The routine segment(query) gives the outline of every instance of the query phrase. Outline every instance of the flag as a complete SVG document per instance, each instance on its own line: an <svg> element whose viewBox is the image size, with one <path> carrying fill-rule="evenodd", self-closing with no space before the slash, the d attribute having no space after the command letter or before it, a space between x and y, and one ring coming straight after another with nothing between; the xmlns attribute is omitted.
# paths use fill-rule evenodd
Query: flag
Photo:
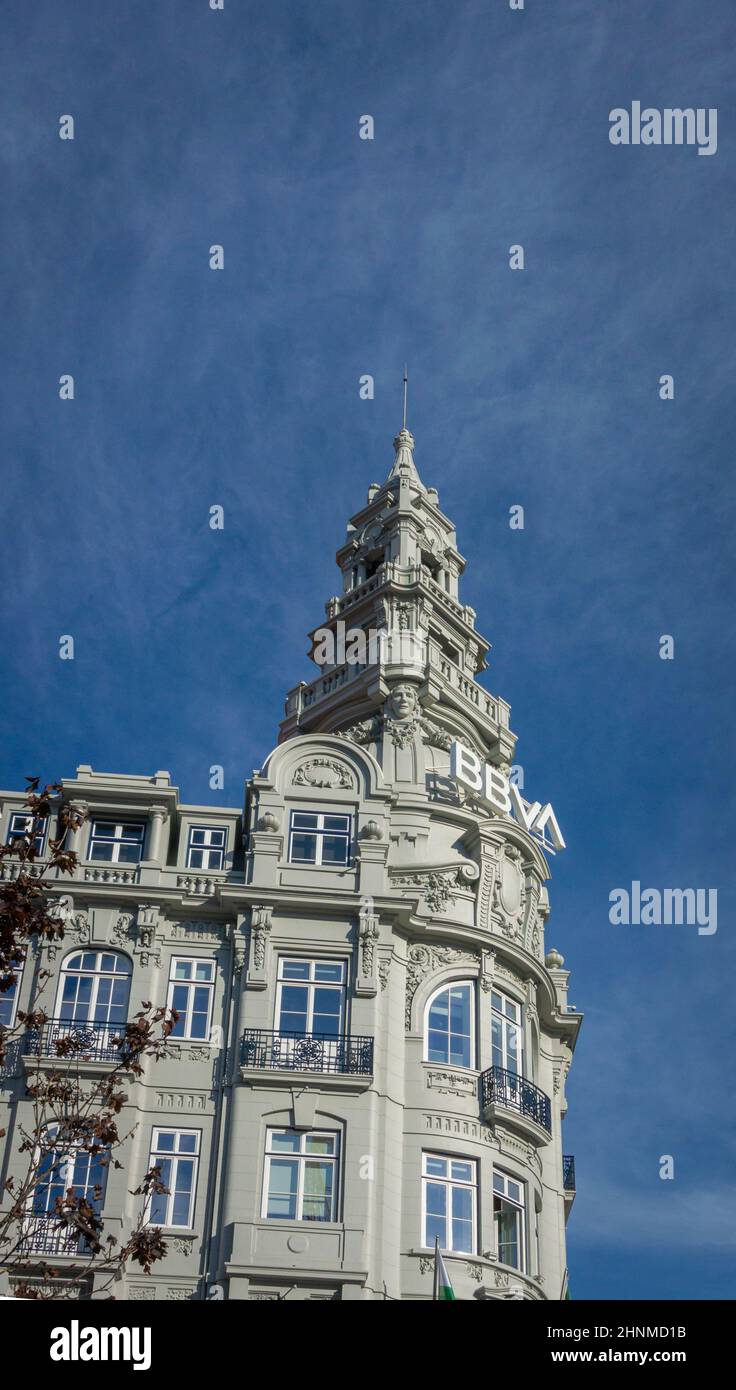
<svg viewBox="0 0 736 1390"><path fill-rule="evenodd" d="M439 1247L439 1238L436 1236L435 1247L435 1260L434 1277L433 1300L457 1300Z"/></svg>

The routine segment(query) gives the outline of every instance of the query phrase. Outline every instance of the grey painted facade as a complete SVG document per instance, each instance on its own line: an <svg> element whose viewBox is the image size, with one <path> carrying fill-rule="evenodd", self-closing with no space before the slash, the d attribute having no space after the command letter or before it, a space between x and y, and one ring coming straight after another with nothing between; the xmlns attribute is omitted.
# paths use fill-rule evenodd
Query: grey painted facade
<svg viewBox="0 0 736 1390"><path fill-rule="evenodd" d="M59 1018L72 955L96 970L114 952L129 972L130 1014L145 1000L166 1004L173 971L200 973L204 992L188 1017L190 1029L129 1091L133 1136L124 1171L110 1172L103 1207L107 1230L123 1236L137 1202L128 1193L147 1169L155 1132L178 1133L199 1150L192 1210L182 1192L177 1222L167 1224L168 1254L150 1278L131 1272L118 1296L132 1298L426 1299L432 1294L432 1234L448 1205L458 1219L443 1226L446 1261L458 1298L560 1299L566 1288L565 1224L574 1192L562 1138L566 1079L581 1018L567 1003L568 973L559 954L545 949L548 864L539 843L511 816L489 812L449 777L452 739L506 772L515 760L508 705L476 683L489 648L458 592L464 564L452 525L416 471L411 433L402 429L387 482L372 486L337 555L344 589L327 603L325 627L380 630L388 636L360 665L337 659L288 693L279 744L246 786L244 809L183 805L166 772L147 777L99 774L84 766L64 786L64 798L85 805L77 874L58 883L74 900L63 943L30 955L16 994L27 1009L41 967L54 972L43 1006ZM8 1132L1 1176L14 1171L25 1062L18 1054L6 1069L0 1123ZM92 858L93 825L144 826L139 863ZM3 793L0 838L4 840L23 795ZM222 866L215 834L200 856L189 831L226 831ZM75 1253L55 1252L52 1262L73 1278ZM280 978L290 973L323 975L323 982ZM342 863L341 827L350 839ZM425 1200L436 1224L424 1225ZM329 818L300 823L292 815Z"/></svg>

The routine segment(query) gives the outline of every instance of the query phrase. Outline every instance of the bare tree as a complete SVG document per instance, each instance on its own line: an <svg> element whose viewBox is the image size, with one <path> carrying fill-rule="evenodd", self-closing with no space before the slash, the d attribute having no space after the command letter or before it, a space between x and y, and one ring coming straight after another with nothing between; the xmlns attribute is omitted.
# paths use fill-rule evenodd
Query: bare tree
<svg viewBox="0 0 736 1390"><path fill-rule="evenodd" d="M51 972L42 970L30 1012L19 1012L13 1027L0 1026L0 1073L13 1054L24 1051L28 1121L19 1125L17 1152L24 1171L6 1178L0 1210L0 1268L11 1274L15 1296L40 1299L77 1296L95 1274L94 1296L113 1297L111 1290L130 1262L147 1274L167 1250L160 1229L146 1224L151 1197L166 1192L159 1167L152 1167L132 1194L141 1199L136 1220L124 1244L105 1232L100 1210L107 1169L122 1167L118 1154L134 1130L120 1132L119 1119L127 1101L126 1088L143 1074L144 1062L161 1058L178 1015L143 1001L140 1011L115 1035L106 1039L103 1066L88 1067L90 1045L83 1028L59 1029L41 1045L49 1018L41 1003ZM28 820L24 833L0 848L0 865L10 859L12 869L0 887L0 996L15 988L30 948L64 938L64 925L45 873L74 874L77 855L66 848L69 834L81 825L82 815L67 806L60 806L58 838L49 841L45 862L39 865L35 842L63 790L58 783L40 787L40 778L28 778ZM75 1254L73 1269L55 1267L40 1256L62 1252Z"/></svg>

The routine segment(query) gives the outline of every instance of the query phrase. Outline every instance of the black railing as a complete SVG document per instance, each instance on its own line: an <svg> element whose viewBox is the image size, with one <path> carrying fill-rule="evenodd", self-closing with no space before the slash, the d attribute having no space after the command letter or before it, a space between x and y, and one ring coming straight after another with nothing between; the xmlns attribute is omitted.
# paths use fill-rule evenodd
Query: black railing
<svg viewBox="0 0 736 1390"><path fill-rule="evenodd" d="M336 1036L323 1033L302 1033L256 1029L245 1029L241 1045L241 1065L253 1068L314 1072L324 1074L373 1075L373 1038L361 1036Z"/></svg>
<svg viewBox="0 0 736 1390"><path fill-rule="evenodd" d="M563 1155L562 1164L563 1162L563 1186L566 1191L576 1191L575 1166L574 1155Z"/></svg>
<svg viewBox="0 0 736 1390"><path fill-rule="evenodd" d="M78 1231L61 1224L53 1212L44 1214L32 1214L22 1219L19 1247L19 1252L23 1255L35 1254L40 1255L82 1255L88 1253L86 1238Z"/></svg>
<svg viewBox="0 0 736 1390"><path fill-rule="evenodd" d="M124 1061L125 1051L124 1042L125 1024L73 1021L51 1018L39 1027L31 1030L27 1033L26 1052L31 1055L89 1061Z"/></svg>
<svg viewBox="0 0 736 1390"><path fill-rule="evenodd" d="M551 1135L551 1105L549 1097L533 1084L518 1074L498 1066L493 1066L481 1074L481 1103L483 1108L496 1104L513 1109L534 1120Z"/></svg>

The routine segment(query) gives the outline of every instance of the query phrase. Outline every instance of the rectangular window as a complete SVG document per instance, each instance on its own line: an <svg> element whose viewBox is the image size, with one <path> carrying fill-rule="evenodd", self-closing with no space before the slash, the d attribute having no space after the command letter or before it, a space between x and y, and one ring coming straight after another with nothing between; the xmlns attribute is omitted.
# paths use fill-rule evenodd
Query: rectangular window
<svg viewBox="0 0 736 1390"><path fill-rule="evenodd" d="M186 868L223 870L227 833L226 828L208 828L191 826L189 829Z"/></svg>
<svg viewBox="0 0 736 1390"><path fill-rule="evenodd" d="M15 812L11 814L8 833L8 844L23 840L31 825L32 816L24 812ZM47 825L47 818L43 817L38 821L36 834L34 838L34 848L37 854L43 854Z"/></svg>
<svg viewBox="0 0 736 1390"><path fill-rule="evenodd" d="M94 821L92 825L88 857L92 861L100 861L130 864L138 864L142 857L145 828L145 824L101 821Z"/></svg>
<svg viewBox="0 0 736 1390"><path fill-rule="evenodd" d="M8 1028L12 1027L14 1022L23 970L23 964L15 968L9 968L3 978L11 977L10 987L4 991L0 992L0 1026Z"/></svg>
<svg viewBox="0 0 736 1390"><path fill-rule="evenodd" d="M523 1038L521 1005L506 995L493 990L491 994L492 1012L492 1063L518 1075L523 1075Z"/></svg>
<svg viewBox="0 0 736 1390"><path fill-rule="evenodd" d="M193 1225L200 1143L200 1131L190 1130L154 1129L149 1162L149 1169L156 1165L160 1170L160 1181L169 1190L164 1194L155 1194L151 1197L147 1224L169 1228L191 1229Z"/></svg>
<svg viewBox="0 0 736 1390"><path fill-rule="evenodd" d="M171 1034L172 1038L209 1041L212 1015L215 975L215 961L199 958L173 957L171 963L168 1000L168 1007L176 1010L179 1016Z"/></svg>
<svg viewBox="0 0 736 1390"><path fill-rule="evenodd" d="M326 1132L304 1132L270 1129L267 1133L264 1184L263 1217L270 1219L331 1222L337 1219L339 1139L337 1134Z"/></svg>
<svg viewBox="0 0 736 1390"><path fill-rule="evenodd" d="M437 1237L441 1249L451 1252L476 1253L477 1170L475 1161L425 1153L422 1158L423 1246L432 1248Z"/></svg>
<svg viewBox="0 0 736 1390"><path fill-rule="evenodd" d="M279 961L276 1009L276 1030L282 1033L315 1034L337 1037L345 1032L345 1015L347 962L338 960L311 960L282 957Z"/></svg>
<svg viewBox="0 0 736 1390"><path fill-rule="evenodd" d="M526 1268L525 1225L525 1189L523 1184L505 1174L494 1171L493 1178L493 1192L494 1218L496 1229L497 1255L499 1262L521 1271Z"/></svg>
<svg viewBox="0 0 736 1390"><path fill-rule="evenodd" d="M329 866L346 865L349 861L351 830L351 819L350 815L294 811L291 815L289 846L289 862Z"/></svg>

